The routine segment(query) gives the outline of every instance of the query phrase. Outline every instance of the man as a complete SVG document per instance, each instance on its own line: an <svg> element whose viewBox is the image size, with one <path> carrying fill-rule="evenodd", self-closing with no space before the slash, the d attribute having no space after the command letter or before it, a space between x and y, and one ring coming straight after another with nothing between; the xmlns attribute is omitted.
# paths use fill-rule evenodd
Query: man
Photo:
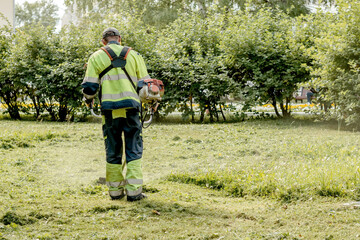
<svg viewBox="0 0 360 240"><path fill-rule="evenodd" d="M307 101L309 105L310 104L312 103L312 99L314 95L314 94L318 93L314 88L310 88L310 90L306 93L307 97Z"/></svg>
<svg viewBox="0 0 360 240"><path fill-rule="evenodd" d="M105 141L106 155L106 181L109 188L109 194L112 200L122 199L126 193L128 201L137 201L147 197L142 192L142 178L141 161L143 149L142 136L141 134L142 128L139 115L139 111L141 106L139 96L134 88L139 80L150 79L142 56L134 50L127 52L125 69L126 73L119 67L113 68L104 75L103 71L111 65L110 57L107 52L102 49L92 54L88 61L86 73L82 84L84 96L88 105L92 102L98 90L100 95L103 124L103 133ZM119 56L123 49L126 50L121 44L121 37L118 30L114 28L106 28L102 35L102 43ZM122 136L124 132L125 152L127 168L125 179L122 172L125 162L122 158L123 147ZM128 74L134 84L134 87L126 75Z"/></svg>

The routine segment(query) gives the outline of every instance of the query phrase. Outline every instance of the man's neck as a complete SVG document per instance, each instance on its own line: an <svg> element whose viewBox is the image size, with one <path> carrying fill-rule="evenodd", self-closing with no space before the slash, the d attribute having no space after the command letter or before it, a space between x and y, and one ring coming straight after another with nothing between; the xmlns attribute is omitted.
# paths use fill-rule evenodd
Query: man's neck
<svg viewBox="0 0 360 240"><path fill-rule="evenodd" d="M116 41L109 41L107 45L111 44L115 44L120 45L120 43Z"/></svg>

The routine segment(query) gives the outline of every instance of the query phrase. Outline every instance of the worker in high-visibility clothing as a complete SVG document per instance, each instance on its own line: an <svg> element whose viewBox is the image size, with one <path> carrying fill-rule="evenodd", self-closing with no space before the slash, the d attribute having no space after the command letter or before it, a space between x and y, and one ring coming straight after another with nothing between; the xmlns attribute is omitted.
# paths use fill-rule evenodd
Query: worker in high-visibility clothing
<svg viewBox="0 0 360 240"><path fill-rule="evenodd" d="M82 85L85 102L90 106L98 90L101 101L101 107L103 122L103 133L105 142L106 156L106 181L109 188L109 194L112 200L122 199L126 195L128 201L137 201L147 197L142 192L143 176L141 167L142 163L141 160L143 151L142 132L142 125L140 121L140 100L136 90L134 88L139 80L150 79L147 69L142 56L134 50L127 52L125 69L134 85L131 84L125 73L120 67L111 69L101 77L103 71L111 65L109 54L101 49L91 55L88 61L86 73ZM121 37L118 30L114 28L106 28L102 35L102 42L105 46L109 46L118 57L124 47L119 44L121 44ZM123 147L122 136L124 134L125 157L127 168L124 178L123 169L125 162L122 158Z"/></svg>

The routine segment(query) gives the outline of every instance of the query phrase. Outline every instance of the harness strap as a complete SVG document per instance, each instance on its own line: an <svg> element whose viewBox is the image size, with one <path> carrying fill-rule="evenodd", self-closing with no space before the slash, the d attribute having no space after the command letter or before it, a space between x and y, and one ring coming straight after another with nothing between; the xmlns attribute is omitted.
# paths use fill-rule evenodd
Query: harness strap
<svg viewBox="0 0 360 240"><path fill-rule="evenodd" d="M99 76L100 79L108 72L114 67L111 65L109 66L100 73Z"/></svg>
<svg viewBox="0 0 360 240"><path fill-rule="evenodd" d="M125 69L126 61L128 54L131 50L131 48L126 46L124 46L119 56L117 56L113 50L107 45L101 48L109 57L111 61L111 64L99 74L99 77L100 79L108 72L113 68L118 68L118 67L122 68L129 79L130 80L132 79L128 77L130 77ZM134 86L133 82L131 80L131 82L133 85Z"/></svg>
<svg viewBox="0 0 360 240"><path fill-rule="evenodd" d="M110 49L112 52L113 53L114 53L111 49L110 47L106 46L105 47L101 47L101 48L109 57L111 61L113 61L113 57L111 55L108 50ZM107 47L108 47L108 49L104 48Z"/></svg>

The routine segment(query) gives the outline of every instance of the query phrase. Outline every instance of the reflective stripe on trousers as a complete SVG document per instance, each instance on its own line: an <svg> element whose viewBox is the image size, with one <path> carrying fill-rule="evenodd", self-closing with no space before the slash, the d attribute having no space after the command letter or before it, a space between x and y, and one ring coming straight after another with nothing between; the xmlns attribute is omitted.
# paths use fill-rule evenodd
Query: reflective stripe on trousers
<svg viewBox="0 0 360 240"><path fill-rule="evenodd" d="M141 179L130 179L120 182L106 182L106 184L108 187L112 187L117 188L122 187L128 184L133 185L141 185L143 184L143 180Z"/></svg>
<svg viewBox="0 0 360 240"><path fill-rule="evenodd" d="M109 189L109 194L114 197L119 196L124 194L125 189L128 196L134 196L142 193L142 183L143 185L141 166L141 159L140 159L129 162L127 165L126 180L124 178L122 171L123 171L122 164L116 164L106 163L106 182Z"/></svg>
<svg viewBox="0 0 360 240"><path fill-rule="evenodd" d="M125 186L126 185L126 181L121 181L123 182L106 182L106 184L108 187L112 187L117 188L121 186Z"/></svg>
<svg viewBox="0 0 360 240"><path fill-rule="evenodd" d="M136 188L138 189L134 190L130 190L126 189L126 194L129 196L135 196L141 193L142 193L142 188L143 180L141 179L128 179L128 180L120 182L106 182L106 184L109 188L109 192L110 196L116 197L124 194L124 186L131 185Z"/></svg>
<svg viewBox="0 0 360 240"><path fill-rule="evenodd" d="M124 189L119 189L121 190L114 190L110 191L109 189L109 195L113 197L117 197L122 195L126 195L124 193Z"/></svg>
<svg viewBox="0 0 360 240"><path fill-rule="evenodd" d="M126 190L126 194L129 196L135 196L140 194L141 192L142 194L142 186L140 186L137 190L131 191L127 189Z"/></svg>

